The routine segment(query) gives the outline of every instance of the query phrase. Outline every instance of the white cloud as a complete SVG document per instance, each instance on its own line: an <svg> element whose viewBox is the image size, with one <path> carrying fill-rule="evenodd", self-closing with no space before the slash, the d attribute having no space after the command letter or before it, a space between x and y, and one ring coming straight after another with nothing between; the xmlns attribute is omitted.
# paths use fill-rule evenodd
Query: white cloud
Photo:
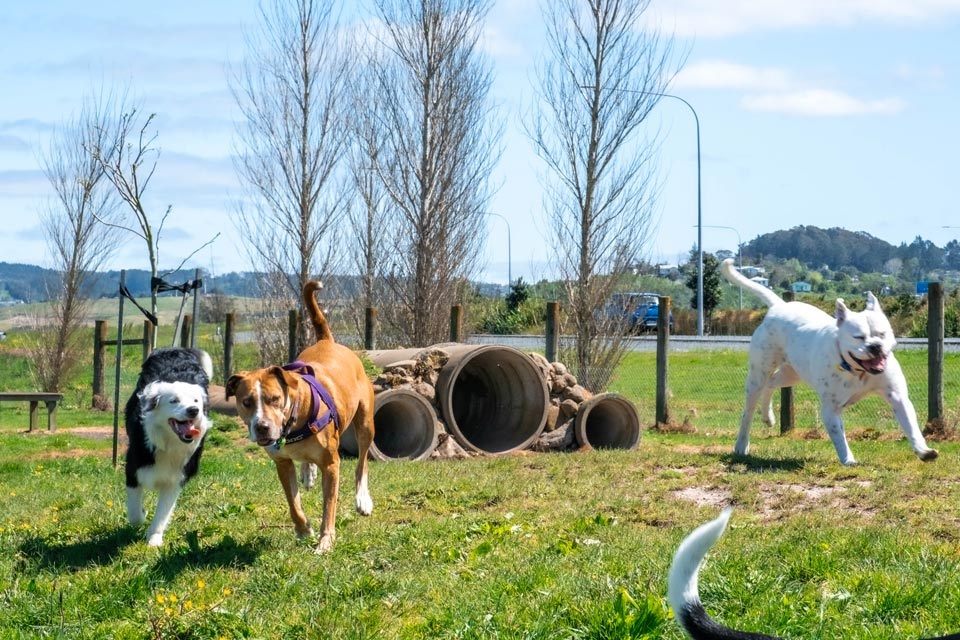
<svg viewBox="0 0 960 640"><path fill-rule="evenodd" d="M806 116L842 116L865 115L895 115L903 111L906 105L900 98L888 98L876 100L862 100L841 92L818 89L792 92L747 96L741 100L741 104L746 110Z"/></svg>
<svg viewBox="0 0 960 640"><path fill-rule="evenodd" d="M960 14L960 0L726 0L722 2L715 0L665 0L658 8L660 12L656 21L668 32L672 31L679 36L723 37L752 32L820 26L845 26L856 25L866 21L880 23L929 22Z"/></svg>
<svg viewBox="0 0 960 640"><path fill-rule="evenodd" d="M678 73L674 83L676 87L687 89L730 89L753 90L783 90L790 86L791 82L788 74L781 69L756 67L720 60L705 60L686 66Z"/></svg>

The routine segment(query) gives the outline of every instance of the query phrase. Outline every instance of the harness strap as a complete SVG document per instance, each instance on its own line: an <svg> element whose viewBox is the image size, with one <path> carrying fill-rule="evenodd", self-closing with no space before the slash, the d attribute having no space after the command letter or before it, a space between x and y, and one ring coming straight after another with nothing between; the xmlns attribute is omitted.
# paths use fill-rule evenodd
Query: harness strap
<svg viewBox="0 0 960 640"><path fill-rule="evenodd" d="M282 366L283 369L299 374L303 380L307 382L311 390L312 401L312 411L310 417L304 426L292 432L289 430L295 425L299 411L299 398L298 396L290 417L285 424L281 437L274 446L278 449L285 443L293 443L298 442L313 434L317 433L332 422L337 431L341 430L340 418L335 405L327 389L316 379L313 367L301 361L296 361ZM326 411L320 415L319 408L321 403L326 406Z"/></svg>

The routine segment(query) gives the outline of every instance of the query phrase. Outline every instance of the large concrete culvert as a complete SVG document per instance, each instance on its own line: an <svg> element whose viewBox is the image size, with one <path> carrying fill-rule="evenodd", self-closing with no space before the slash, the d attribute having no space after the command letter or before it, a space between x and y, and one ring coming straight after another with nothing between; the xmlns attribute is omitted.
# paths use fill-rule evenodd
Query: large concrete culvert
<svg viewBox="0 0 960 640"><path fill-rule="evenodd" d="M407 388L398 388L380 392L375 396L374 413L375 436L369 451L370 459L381 461L408 460L421 460L429 457L437 446L439 437L439 427L436 413L429 401L419 394ZM341 434L340 447L347 455L356 456L360 453L354 430L350 427Z"/></svg>
<svg viewBox="0 0 960 640"><path fill-rule="evenodd" d="M472 452L499 454L523 449L532 444L544 429L549 405L549 395L544 374L530 356L513 348L499 345L471 345L448 343L420 349L386 350L368 351L367 355L373 363L385 369L395 366L414 367L416 361L425 354L444 352L446 362L440 366L434 386L437 407L447 431L461 447Z"/></svg>
<svg viewBox="0 0 960 640"><path fill-rule="evenodd" d="M510 347L495 345L459 345L443 346L443 350L449 354L449 360L440 371L436 386L438 404L448 431L463 448L472 451L495 454L525 449L539 436L545 426L549 401L549 394L544 376L531 358L522 352Z"/></svg>
<svg viewBox="0 0 960 640"><path fill-rule="evenodd" d="M619 394L605 393L593 396L580 404L574 421L575 437L578 445L602 449L633 449L638 446L641 436L638 412L634 404Z"/></svg>

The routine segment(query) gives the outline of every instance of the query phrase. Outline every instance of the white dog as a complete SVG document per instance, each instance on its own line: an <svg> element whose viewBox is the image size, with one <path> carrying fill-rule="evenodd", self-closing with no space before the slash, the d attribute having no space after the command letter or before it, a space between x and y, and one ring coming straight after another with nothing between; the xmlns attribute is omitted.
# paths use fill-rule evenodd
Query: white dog
<svg viewBox="0 0 960 640"><path fill-rule="evenodd" d="M772 394L775 389L792 386L801 381L811 386L819 396L823 421L842 465L851 465L857 463L847 443L841 412L870 393L880 395L888 400L901 427L916 455L926 462L938 457L937 451L928 447L918 425L915 410L908 397L907 385L900 366L892 352L896 342L893 331L875 296L868 291L865 311L857 313L847 308L841 298L836 301L835 319L813 306L799 302L785 302L770 290L746 278L734 268L732 259L726 259L720 268L727 280L754 293L769 307L766 317L752 336L749 355L749 371L746 386L746 402L734 451L742 456L748 453L751 422L758 405L764 408L764 421L772 426L775 422L772 406Z"/></svg>
<svg viewBox="0 0 960 640"><path fill-rule="evenodd" d="M163 545L163 536L184 484L197 473L206 435L211 425L207 414L208 404L207 388L212 369L210 358L205 352L180 348L168 348L155 351L143 364L137 387L128 401L125 411L125 422L129 443L126 455L127 517L133 526L146 522L143 489L157 490L158 498L154 516L147 532L148 546Z"/></svg>

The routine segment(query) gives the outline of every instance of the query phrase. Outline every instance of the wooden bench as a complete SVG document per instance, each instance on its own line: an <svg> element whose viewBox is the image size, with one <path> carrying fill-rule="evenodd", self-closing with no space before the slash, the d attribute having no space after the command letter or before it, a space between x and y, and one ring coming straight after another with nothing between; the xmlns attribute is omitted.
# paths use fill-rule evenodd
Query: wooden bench
<svg viewBox="0 0 960 640"><path fill-rule="evenodd" d="M50 392L0 392L0 402L9 401L25 401L30 403L29 430L32 432L38 428L38 407L40 402L45 402L48 413L48 432L54 432L56 427L55 421L57 405L63 399L63 394Z"/></svg>

